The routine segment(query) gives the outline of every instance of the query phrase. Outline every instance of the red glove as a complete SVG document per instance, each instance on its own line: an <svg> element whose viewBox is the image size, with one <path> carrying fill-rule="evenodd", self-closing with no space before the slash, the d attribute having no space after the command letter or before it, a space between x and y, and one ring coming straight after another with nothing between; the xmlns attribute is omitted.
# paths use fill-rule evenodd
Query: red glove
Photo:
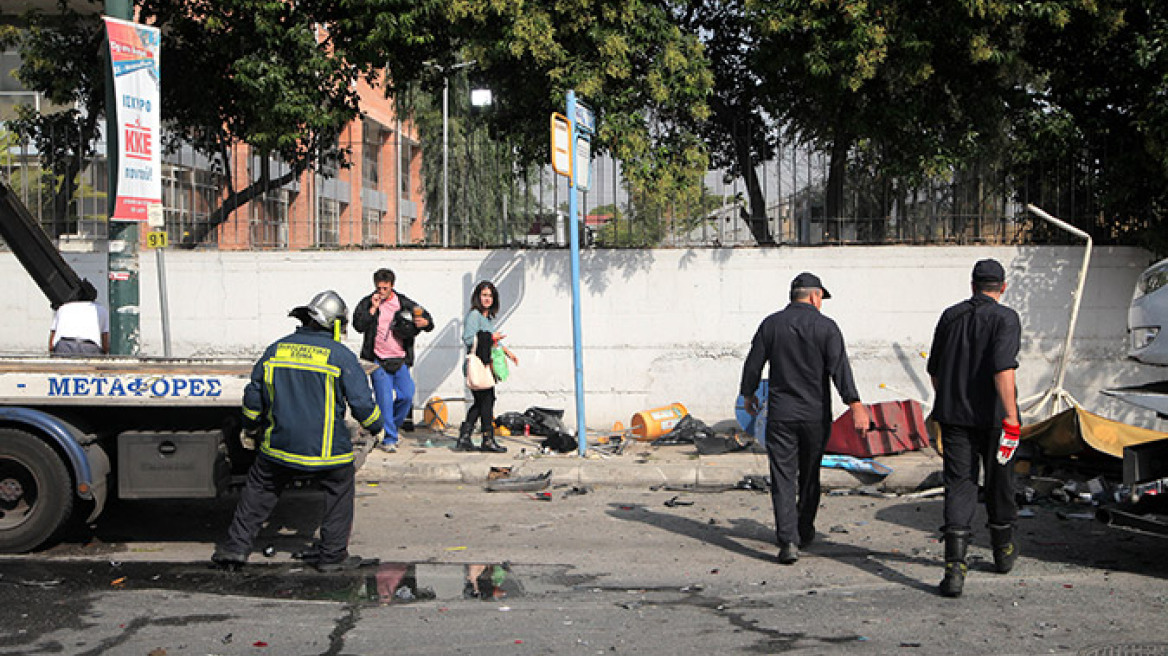
<svg viewBox="0 0 1168 656"><path fill-rule="evenodd" d="M1002 424L1002 435L1000 439L997 460L1002 465L1006 465L1012 458L1018 446L1020 438L1021 424L1010 424L1007 419L1003 419Z"/></svg>

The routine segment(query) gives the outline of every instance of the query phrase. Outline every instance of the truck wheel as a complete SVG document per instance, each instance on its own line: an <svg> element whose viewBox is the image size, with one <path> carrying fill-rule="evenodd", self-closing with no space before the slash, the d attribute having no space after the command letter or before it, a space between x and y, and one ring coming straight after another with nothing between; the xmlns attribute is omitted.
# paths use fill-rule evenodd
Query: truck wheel
<svg viewBox="0 0 1168 656"><path fill-rule="evenodd" d="M13 429L0 429L0 553L19 553L32 550L46 542L64 526L72 511L73 497L70 474L60 457L46 442L27 432Z"/></svg>

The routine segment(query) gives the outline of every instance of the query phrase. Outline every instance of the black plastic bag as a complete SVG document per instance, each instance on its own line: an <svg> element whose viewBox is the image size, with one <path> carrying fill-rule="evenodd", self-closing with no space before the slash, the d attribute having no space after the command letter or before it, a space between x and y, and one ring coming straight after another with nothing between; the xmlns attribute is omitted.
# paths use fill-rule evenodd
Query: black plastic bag
<svg viewBox="0 0 1168 656"><path fill-rule="evenodd" d="M567 453L577 450L578 446L576 437L565 431L558 431L547 437L541 443L541 447L546 448L559 453Z"/></svg>
<svg viewBox="0 0 1168 656"><path fill-rule="evenodd" d="M525 414L516 412L507 412L495 417L494 424L497 427L505 427L512 435L521 436L526 433L537 434L536 423L533 419ZM526 432L525 428L530 428Z"/></svg>
<svg viewBox="0 0 1168 656"><path fill-rule="evenodd" d="M756 440L748 434L744 433L722 435L698 433L693 440L699 455L716 455L744 450L752 447L756 444Z"/></svg>
<svg viewBox="0 0 1168 656"><path fill-rule="evenodd" d="M530 407L523 414L531 420L531 434L551 437L559 433L568 433L567 429L562 420L564 413L563 409L553 409L537 407Z"/></svg>
<svg viewBox="0 0 1168 656"><path fill-rule="evenodd" d="M702 421L688 414L680 419L671 431L653 441L654 445L660 446L690 444L694 444L698 438L709 439L715 436L714 431Z"/></svg>

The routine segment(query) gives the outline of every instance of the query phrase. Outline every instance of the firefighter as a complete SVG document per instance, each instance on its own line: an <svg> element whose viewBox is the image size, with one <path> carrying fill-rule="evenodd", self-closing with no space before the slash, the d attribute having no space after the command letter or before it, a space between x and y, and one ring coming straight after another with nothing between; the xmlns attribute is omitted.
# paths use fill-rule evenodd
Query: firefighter
<svg viewBox="0 0 1168 656"><path fill-rule="evenodd" d="M1011 571L1018 554L1013 531L1017 515L1013 478L1013 459L1021 431L1016 396L1015 372L1020 345L1020 320L1016 311L998 303L1006 288L1004 268L994 259L979 260L972 270L972 297L945 310L936 326L927 364L935 394L932 416L940 425L943 456L945 573L939 588L944 597L961 597L967 569L966 552L971 538L973 518L978 500L979 468L985 467L985 500L995 567L1000 574Z"/></svg>
<svg viewBox="0 0 1168 656"><path fill-rule="evenodd" d="M347 324L347 308L340 295L330 290L315 295L308 304L294 308L288 315L301 320L300 328L269 346L254 367L244 393L243 418L245 431L257 438L259 449L227 534L212 556L213 563L233 569L245 564L258 530L274 509L282 490L293 478L311 477L321 484L326 494L319 543L314 550L317 569L328 572L361 566L363 560L347 553L354 512L355 459L351 437L344 421L346 404L359 424L375 436L383 430L383 417L356 356L339 341Z"/></svg>

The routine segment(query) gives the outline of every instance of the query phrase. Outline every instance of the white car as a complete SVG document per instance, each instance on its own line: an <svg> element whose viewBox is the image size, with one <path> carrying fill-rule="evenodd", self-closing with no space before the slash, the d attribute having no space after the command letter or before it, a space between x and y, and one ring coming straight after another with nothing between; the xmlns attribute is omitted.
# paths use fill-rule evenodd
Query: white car
<svg viewBox="0 0 1168 656"><path fill-rule="evenodd" d="M1141 274L1136 284L1128 315L1129 349L1128 356L1146 364L1168 365L1168 331L1163 330L1168 326L1168 259L1160 261L1147 269Z"/></svg>

